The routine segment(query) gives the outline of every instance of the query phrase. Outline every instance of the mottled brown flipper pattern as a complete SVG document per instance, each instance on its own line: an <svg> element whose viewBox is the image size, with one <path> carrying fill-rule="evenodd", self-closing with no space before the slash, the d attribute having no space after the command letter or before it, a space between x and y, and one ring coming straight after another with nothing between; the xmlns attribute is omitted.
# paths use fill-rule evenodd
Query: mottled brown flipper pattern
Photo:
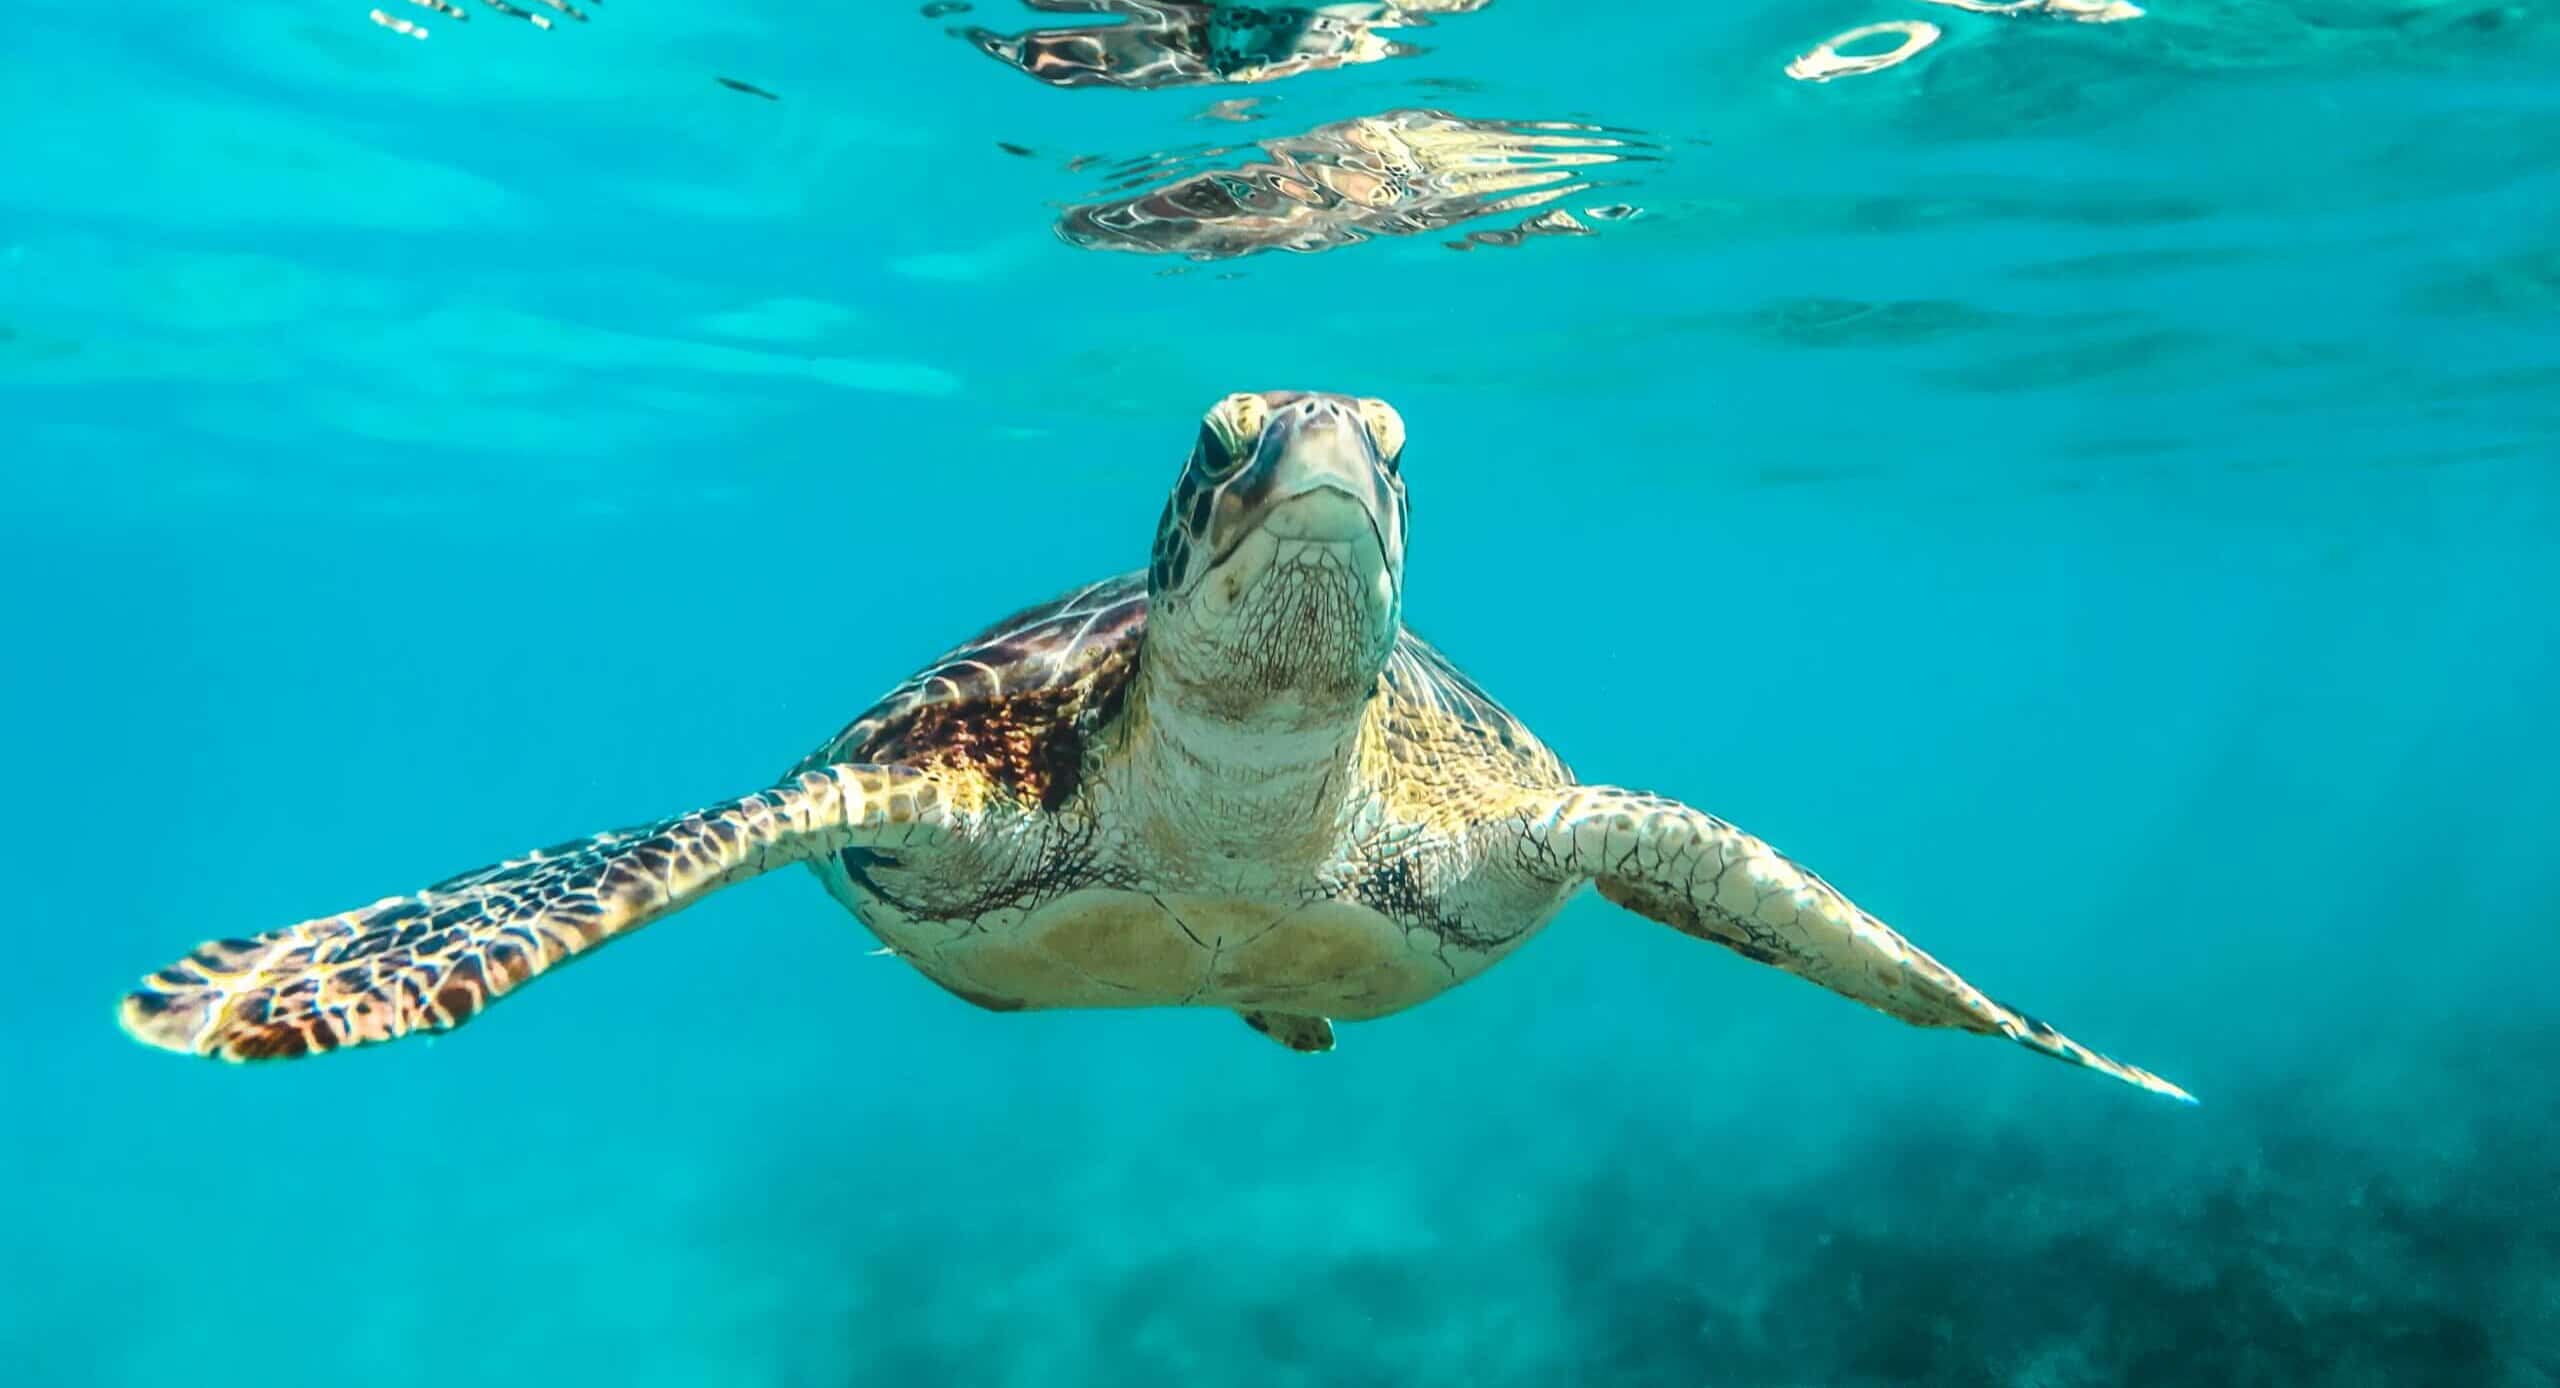
<svg viewBox="0 0 2560 1388"><path fill-rule="evenodd" d="M949 828L956 815L943 786L923 773L896 767L837 765L814 770L741 800L641 827L574 841L444 881L423 891L249 938L213 941L151 977L122 1003L122 1024L136 1039L166 1049L236 1060L294 1057L460 1025L528 979L599 944L693 903L719 888L780 865L860 844L904 844Z"/></svg>
<svg viewBox="0 0 2560 1388"><path fill-rule="evenodd" d="M1818 877L1731 824L1672 800L1608 787L1577 786L1552 796L1525 827L1529 861L1539 869L1590 877L1604 896L1622 907L1801 977L1908 1023L2005 1037L2040 1053L2105 1073L2147 1090L2189 1102L2193 1096L2159 1076L2092 1051L2045 1024L1989 997Z"/></svg>

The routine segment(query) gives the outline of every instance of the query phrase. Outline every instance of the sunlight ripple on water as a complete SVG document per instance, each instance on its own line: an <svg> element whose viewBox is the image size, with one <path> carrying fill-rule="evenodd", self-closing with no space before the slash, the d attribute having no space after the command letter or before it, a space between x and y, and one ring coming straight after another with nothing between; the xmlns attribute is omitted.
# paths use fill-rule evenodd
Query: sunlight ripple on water
<svg viewBox="0 0 2560 1388"><path fill-rule="evenodd" d="M1589 171L1625 159L1644 158L1646 146L1622 133L1574 122L1469 120L1440 110L1413 109L1344 121L1249 147L1255 158L1198 172L1178 171L1236 152L1228 148L1162 157L1121 169L1125 183L1157 185L1131 196L1070 207L1058 222L1061 237L1089 249L1181 254L1195 260L1222 259L1265 250L1308 252L1337 248L1378 236L1405 236L1437 231L1469 218L1535 208L1600 187ZM1545 229L1578 229L1578 224L1550 222Z"/></svg>
<svg viewBox="0 0 2560 1388"><path fill-rule="evenodd" d="M1343 67L1418 55L1426 49L1388 37L1392 31L1429 25L1430 15L1480 9L1490 0L1404 0L1396 4L1360 3L1327 5L1314 9L1171 2L1167 0L1024 0L1031 8L1084 15L1109 14L1115 22L1078 25L1006 35L979 26L952 31L990 56L1042 82L1059 87L1103 86L1134 89L1266 82Z"/></svg>

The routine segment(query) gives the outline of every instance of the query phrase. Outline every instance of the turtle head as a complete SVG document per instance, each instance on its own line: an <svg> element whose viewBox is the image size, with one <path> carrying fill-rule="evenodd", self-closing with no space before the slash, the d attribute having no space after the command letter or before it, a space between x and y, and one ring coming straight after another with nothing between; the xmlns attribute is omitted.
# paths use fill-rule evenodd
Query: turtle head
<svg viewBox="0 0 2560 1388"><path fill-rule="evenodd" d="M1210 409L1159 525L1149 577L1148 661L1190 710L1225 721L1308 727L1343 716L1371 694L1399 633L1407 506L1399 468L1405 433L1400 417L1384 401L1320 393L1267 392L1230 395Z"/></svg>

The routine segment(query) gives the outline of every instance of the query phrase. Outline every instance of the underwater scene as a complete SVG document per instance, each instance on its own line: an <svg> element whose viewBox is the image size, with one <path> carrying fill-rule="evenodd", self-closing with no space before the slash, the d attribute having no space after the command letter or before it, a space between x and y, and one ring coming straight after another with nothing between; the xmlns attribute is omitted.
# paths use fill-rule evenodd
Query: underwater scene
<svg viewBox="0 0 2560 1388"><path fill-rule="evenodd" d="M2560 630L2560 6L2463 0L1749 0L1740 3L586 0L17 0L0 46L0 616L11 1003L0 1018L0 1381L15 1388L1253 1384L1258 1387L2560 1385Z"/></svg>

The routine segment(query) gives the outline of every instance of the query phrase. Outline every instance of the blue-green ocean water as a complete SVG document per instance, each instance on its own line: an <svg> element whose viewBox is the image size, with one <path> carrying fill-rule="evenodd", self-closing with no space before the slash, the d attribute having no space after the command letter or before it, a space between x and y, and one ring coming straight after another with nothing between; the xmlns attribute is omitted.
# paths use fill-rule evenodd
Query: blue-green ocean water
<svg viewBox="0 0 2560 1388"><path fill-rule="evenodd" d="M0 1020L0 1380L17 1385L2007 1384L2549 1385L2560 1378L2559 858L2560 11L2471 0L2167 0L2121 25L1997 18L1909 0L1593 5L1511 0L1411 33L1430 53L1233 90L1056 90L943 32L1063 22L997 3L938 20L905 6L615 0L546 34L483 10L414 42L367 23L362 0L18 2L0 44L0 626L9 1000ZM802 874L748 884L538 984L451 1037L248 1070L149 1053L116 1031L118 993L192 944L354 906L529 847L755 788L942 646L1022 602L1145 562L1153 519L1204 406L1231 389L1376 393L1405 412L1415 524L1407 616L1590 776L1683 796L1775 841L1995 993L2197 1091L2189 1110L1987 1041L1910 1029L1584 897L1512 963L1310 1060L1213 1013L981 1014L889 959ZM1114 161L1412 107L1640 129L1653 154L1570 206L1639 205L1590 235L1450 251L1467 229L1211 263L1076 248L1051 230ZM1816 86L1781 70L1825 35L1878 19L1930 19L1946 36L1902 68ZM1240 93L1259 122L1194 119Z"/></svg>

